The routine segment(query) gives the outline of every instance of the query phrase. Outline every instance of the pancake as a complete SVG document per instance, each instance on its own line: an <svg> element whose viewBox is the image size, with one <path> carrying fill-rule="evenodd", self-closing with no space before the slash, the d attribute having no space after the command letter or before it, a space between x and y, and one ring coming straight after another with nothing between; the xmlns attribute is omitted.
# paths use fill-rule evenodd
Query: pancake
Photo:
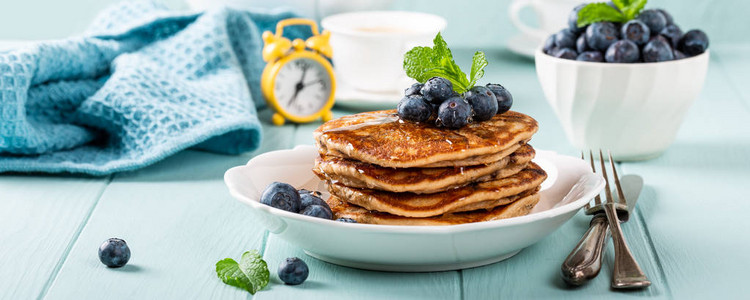
<svg viewBox="0 0 750 300"><path fill-rule="evenodd" d="M324 123L313 134L321 156L336 156L365 162L386 167L399 168L434 166L438 163L451 166L460 166L460 164L450 163L500 153L529 140L538 129L538 122L527 115L511 111L496 115L490 120L471 123L459 129L454 130L436 127L430 124L399 120L395 110L368 112L346 116Z"/></svg>
<svg viewBox="0 0 750 300"><path fill-rule="evenodd" d="M521 216L526 215L530 212L539 200L540 196L537 192L519 199L507 205L496 207L490 210L479 210L449 214L425 218L412 218L400 216L379 212L368 211L367 209L350 204L334 196L327 201L333 212L335 218L350 218L355 220L359 223L389 225L431 226L440 225L452 225L485 221L489 221Z"/></svg>
<svg viewBox="0 0 750 300"><path fill-rule="evenodd" d="M531 145L525 144L518 150L510 155L490 164L465 167L422 168L406 168L400 169L381 167L376 165L333 156L317 157L313 170L321 179L337 182L350 187L374 189L395 192L434 193L457 187L463 186L479 180L486 181L509 176L518 172L524 168L528 162L534 158L535 152Z"/></svg>
<svg viewBox="0 0 750 300"><path fill-rule="evenodd" d="M468 205L490 200L506 199L495 205L503 205L515 200L509 196L520 194L525 191L537 188L546 178L546 174L536 163L530 162L526 168L512 176L491 181L477 183L434 194L397 193L368 189L355 188L346 186L340 183L328 183L328 188L331 194L348 202L362 207L366 209L407 217L431 217L458 210Z"/></svg>

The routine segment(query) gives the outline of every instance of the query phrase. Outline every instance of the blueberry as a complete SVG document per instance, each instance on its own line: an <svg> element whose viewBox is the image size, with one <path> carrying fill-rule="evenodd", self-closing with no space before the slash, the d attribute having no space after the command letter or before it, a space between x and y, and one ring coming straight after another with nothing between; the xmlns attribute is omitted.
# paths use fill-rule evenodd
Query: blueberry
<svg viewBox="0 0 750 300"><path fill-rule="evenodd" d="M337 221L347 223L359 223L355 220L350 218L339 218L335 220Z"/></svg>
<svg viewBox="0 0 750 300"><path fill-rule="evenodd" d="M419 83L414 83L413 85L406 89L405 88L404 95L406 96L417 95L421 95L421 90L424 85L425 84Z"/></svg>
<svg viewBox="0 0 750 300"><path fill-rule="evenodd" d="M452 84L449 80L441 77L433 77L426 81L421 89L421 93L426 101L434 103L440 103L445 100L449 98L455 94Z"/></svg>
<svg viewBox="0 0 750 300"><path fill-rule="evenodd" d="M551 34L545 41L543 47L543 52L550 55L552 50L555 46L555 34Z"/></svg>
<svg viewBox="0 0 750 300"><path fill-rule="evenodd" d="M320 197L321 195L321 193L317 191L312 191L305 189L301 189L297 192L301 195L300 196L304 194L311 194Z"/></svg>
<svg viewBox="0 0 750 300"><path fill-rule="evenodd" d="M127 244L124 240L117 238L109 238L99 247L98 254L100 261L108 267L112 268L116 268L124 266L129 261L131 253L129 248Z"/></svg>
<svg viewBox="0 0 750 300"><path fill-rule="evenodd" d="M513 98L510 92L500 84L487 84L486 87L492 91L496 98L498 103L498 109L497 114L501 114L507 112L511 107L513 103Z"/></svg>
<svg viewBox="0 0 750 300"><path fill-rule="evenodd" d="M410 121L419 122L423 122L428 120L433 113L431 105L425 101L422 96L416 95L411 95L403 98L399 103L397 107L398 114L402 119Z"/></svg>
<svg viewBox="0 0 750 300"><path fill-rule="evenodd" d="M669 41L671 46L674 48L676 48L680 39L681 39L683 33L679 27L677 25L671 24L672 25L667 25L659 34L659 35L664 37Z"/></svg>
<svg viewBox="0 0 750 300"><path fill-rule="evenodd" d="M299 211L301 212L302 211L309 206L314 205L318 205L328 207L328 204L321 198L317 195L309 193L300 193L300 200L301 198Z"/></svg>
<svg viewBox="0 0 750 300"><path fill-rule="evenodd" d="M643 49L642 52L644 62L660 62L665 61L674 60L674 55L673 50L669 44L663 40L659 39L654 39L646 44Z"/></svg>
<svg viewBox="0 0 750 300"><path fill-rule="evenodd" d="M577 55L579 56L575 59L579 61L596 62L604 62L604 59L602 53L598 51L587 51Z"/></svg>
<svg viewBox="0 0 750 300"><path fill-rule="evenodd" d="M297 285L303 283L309 275L309 270L307 264L303 261L297 257L288 258L281 262L278 269L278 276L285 284L290 285Z"/></svg>
<svg viewBox="0 0 750 300"><path fill-rule="evenodd" d="M273 182L266 187L261 197L261 203L268 205L272 207L296 213L299 211L300 203L300 196L295 188L288 184L279 182Z"/></svg>
<svg viewBox="0 0 750 300"><path fill-rule="evenodd" d="M569 14L568 19L568 29L572 32L576 34L578 34L584 31L586 29L583 27L578 27L578 14L581 9L587 5L587 3L582 3L574 8Z"/></svg>
<svg viewBox="0 0 750 300"><path fill-rule="evenodd" d="M662 9L654 9L659 12L665 17L667 26L668 25L670 25L674 24L673 18L666 10Z"/></svg>
<svg viewBox="0 0 750 300"><path fill-rule="evenodd" d="M683 59L687 57L685 54L680 51L675 49L673 52L674 54L674 59L676 60Z"/></svg>
<svg viewBox="0 0 750 300"><path fill-rule="evenodd" d="M321 205L310 205L300 212L301 214L305 215L324 219L331 220L333 216L332 213L331 209L326 204L325 206Z"/></svg>
<svg viewBox="0 0 750 300"><path fill-rule="evenodd" d="M647 43L650 37L650 30L648 26L644 23L638 20L630 20L622 26L621 30L621 34L623 39L627 39L632 41L638 45L641 46Z"/></svg>
<svg viewBox="0 0 750 300"><path fill-rule="evenodd" d="M591 24L587 29L585 33L587 42L590 48L601 51L606 51L608 47L618 40L617 33L618 35L618 30L614 24L609 22L599 22Z"/></svg>
<svg viewBox="0 0 750 300"><path fill-rule="evenodd" d="M620 40L611 45L607 50L605 54L605 61L612 63L632 63L637 62L640 58L640 52L638 46L633 42L629 40Z"/></svg>
<svg viewBox="0 0 750 300"><path fill-rule="evenodd" d="M555 34L555 47L560 48L567 48L574 49L576 46L576 35L567 29L563 29Z"/></svg>
<svg viewBox="0 0 750 300"><path fill-rule="evenodd" d="M493 92L488 88L481 86L474 86L463 95L470 105L474 114L473 119L477 121L482 121L490 119L497 113L498 107L498 102Z"/></svg>
<svg viewBox="0 0 750 300"><path fill-rule="evenodd" d="M577 56L577 55L576 51L569 48L556 48L558 49L554 50L552 56L559 58L566 59L575 60Z"/></svg>
<svg viewBox="0 0 750 300"><path fill-rule="evenodd" d="M576 41L576 49L578 53L582 53L591 50L588 45L585 38L585 34L581 34Z"/></svg>
<svg viewBox="0 0 750 300"><path fill-rule="evenodd" d="M678 49L686 55L689 56L694 56L705 52L709 45L708 37L703 31L694 29L687 32L684 35L680 40L678 44Z"/></svg>
<svg viewBox="0 0 750 300"><path fill-rule="evenodd" d="M641 21L646 24L649 28L652 34L658 34L667 24L667 18L658 10L652 9L643 10L638 16L637 19Z"/></svg>
<svg viewBox="0 0 750 300"><path fill-rule="evenodd" d="M444 101L439 107L437 123L447 128L456 129L460 128L469 123L472 114L471 107L464 99L458 96L454 96Z"/></svg>

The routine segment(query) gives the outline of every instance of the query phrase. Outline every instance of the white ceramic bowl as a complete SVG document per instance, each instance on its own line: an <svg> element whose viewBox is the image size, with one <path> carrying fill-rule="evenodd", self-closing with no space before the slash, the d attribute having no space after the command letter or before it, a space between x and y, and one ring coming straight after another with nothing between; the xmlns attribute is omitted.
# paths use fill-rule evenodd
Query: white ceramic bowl
<svg viewBox="0 0 750 300"><path fill-rule="evenodd" d="M542 186L541 199L530 215L502 220L447 226L397 226L345 223L310 217L281 210L259 203L260 196L265 187L273 181L287 182L298 188L325 191L325 184L310 172L318 150L311 146L300 146L294 149L270 152L255 157L244 166L235 167L227 171L224 178L232 196L249 205L248 214L272 233L303 249L310 255L322 260L341 265L366 269L415 272L449 270L478 266L495 262L511 257L522 249L535 243L551 233L568 220L588 201L601 190L604 184L600 176L592 174L588 165L580 159L556 154L548 151L538 151L535 161L547 171L548 178ZM563 201L563 197L582 177L590 180L575 195Z"/></svg>
<svg viewBox="0 0 750 300"><path fill-rule="evenodd" d="M537 75L545 96L558 117L568 138L575 147L582 149L610 149L617 160L642 160L659 156L673 141L685 114L698 95L703 85L709 63L709 52L693 57L667 62L626 64L585 62L555 58L537 49L535 56Z"/></svg>

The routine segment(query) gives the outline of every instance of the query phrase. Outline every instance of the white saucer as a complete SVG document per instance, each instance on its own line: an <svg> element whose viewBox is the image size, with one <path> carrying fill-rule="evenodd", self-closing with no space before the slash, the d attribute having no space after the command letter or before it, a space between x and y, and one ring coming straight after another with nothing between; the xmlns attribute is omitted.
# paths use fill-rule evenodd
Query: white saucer
<svg viewBox="0 0 750 300"><path fill-rule="evenodd" d="M519 34L514 36L507 40L506 46L510 51L522 56L524 56L533 59L535 51L544 41L537 38L523 34Z"/></svg>
<svg viewBox="0 0 750 300"><path fill-rule="evenodd" d="M397 105L403 96L403 92L402 90L391 92L378 93L359 90L347 84L341 80L337 81L336 100L336 106L355 110L366 111L388 109L395 109Z"/></svg>

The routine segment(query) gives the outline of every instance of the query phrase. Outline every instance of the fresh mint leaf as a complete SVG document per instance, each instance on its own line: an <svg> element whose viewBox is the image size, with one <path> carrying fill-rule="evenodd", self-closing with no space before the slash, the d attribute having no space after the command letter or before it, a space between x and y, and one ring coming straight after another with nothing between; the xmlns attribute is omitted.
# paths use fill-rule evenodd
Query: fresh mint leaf
<svg viewBox="0 0 750 300"><path fill-rule="evenodd" d="M645 6L647 2L647 0L633 0L625 9L621 9L628 20L630 20L636 17L641 11Z"/></svg>
<svg viewBox="0 0 750 300"><path fill-rule="evenodd" d="M624 8L630 5L630 0L611 0L620 11L623 11Z"/></svg>
<svg viewBox="0 0 750 300"><path fill-rule="evenodd" d="M226 284L244 289L253 294L267 286L269 282L270 274L266 263L259 254L257 250L252 250L244 253L241 258L239 263L230 258L226 258L216 263L216 272L218 277Z"/></svg>
<svg viewBox="0 0 750 300"><path fill-rule="evenodd" d="M465 75L453 59L452 54L446 43L439 32L433 40L434 47L415 47L408 51L404 57L403 68L408 76L422 83L433 77L437 76L445 78L451 82L455 91L459 93L463 93L471 87Z"/></svg>
<svg viewBox="0 0 750 300"><path fill-rule="evenodd" d="M578 27L582 27L593 23L605 21L612 22L624 22L628 20L625 15L619 11L605 3L592 3L587 5L580 10L578 14Z"/></svg>
<svg viewBox="0 0 750 300"><path fill-rule="evenodd" d="M472 63L469 82L468 87L470 88L474 86L480 78L484 76L484 68L488 65L488 61L486 60L485 55L482 51L476 51L472 59Z"/></svg>

